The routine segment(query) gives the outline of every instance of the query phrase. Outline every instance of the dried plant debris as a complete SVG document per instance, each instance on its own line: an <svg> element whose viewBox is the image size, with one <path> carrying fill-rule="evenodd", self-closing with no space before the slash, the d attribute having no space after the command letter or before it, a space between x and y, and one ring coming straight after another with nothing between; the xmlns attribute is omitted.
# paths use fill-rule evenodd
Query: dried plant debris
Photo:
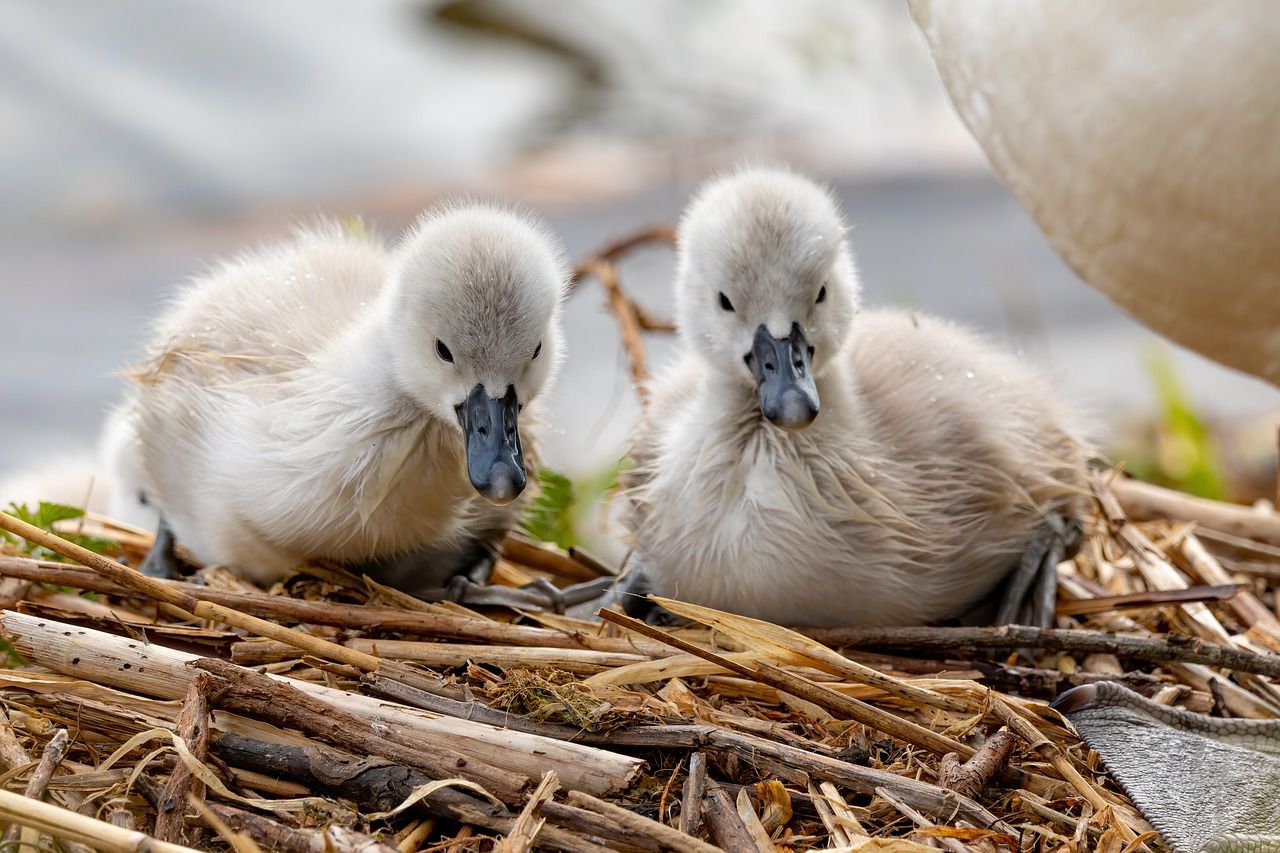
<svg viewBox="0 0 1280 853"><path fill-rule="evenodd" d="M1060 566L1057 628L854 628L799 632L693 606L668 603L692 623L674 630L641 625L611 611L604 622L423 604L328 567L308 567L273 590L259 590L212 567L187 583L158 584L45 530L0 518L19 542L0 562L7 599L0 631L21 659L0 672L0 816L9 840L43 849L177 850L393 851L432 850L1109 850L1168 849L1144 815L1049 701L1070 688L1114 681L1161 705L1228 718L1280 719L1280 621L1275 617L1279 519L1273 514L1196 500L1128 481L1097 479L1097 509L1078 555ZM503 581L518 584L535 575L564 586L601 573L599 562L518 536L504 550ZM137 563L150 539L102 518L70 518L44 526L112 544L100 550ZM50 551L71 561L38 559Z"/></svg>

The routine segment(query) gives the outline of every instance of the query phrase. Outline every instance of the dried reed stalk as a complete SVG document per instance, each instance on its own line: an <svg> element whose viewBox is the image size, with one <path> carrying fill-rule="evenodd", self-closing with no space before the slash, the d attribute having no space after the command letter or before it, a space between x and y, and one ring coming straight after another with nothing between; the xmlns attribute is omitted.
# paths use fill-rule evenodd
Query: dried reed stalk
<svg viewBox="0 0 1280 853"><path fill-rule="evenodd" d="M104 853L199 853L191 848L157 840L139 831L126 829L37 800L0 789L0 820L31 828L54 837L87 845Z"/></svg>
<svg viewBox="0 0 1280 853"><path fill-rule="evenodd" d="M1247 507L1196 497L1151 484L1125 478L1115 478L1108 486L1128 515L1138 520L1171 519L1193 522L1223 533L1274 546L1280 546L1280 513L1256 511Z"/></svg>

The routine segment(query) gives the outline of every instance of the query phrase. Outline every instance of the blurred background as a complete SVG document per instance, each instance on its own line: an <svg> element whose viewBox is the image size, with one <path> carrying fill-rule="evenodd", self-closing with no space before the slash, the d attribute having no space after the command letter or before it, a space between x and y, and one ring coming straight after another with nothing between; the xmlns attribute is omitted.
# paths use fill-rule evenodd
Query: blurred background
<svg viewBox="0 0 1280 853"><path fill-rule="evenodd" d="M287 234L291 223L314 214L361 215L387 237L443 195L470 193L518 199L544 212L577 257L644 225L674 221L691 190L710 174L745 160L783 161L830 182L846 204L868 303L911 307L957 319L1049 366L1067 398L1095 423L1113 457L1135 472L1211 495L1246 500L1272 495L1280 391L1159 339L1073 276L1000 183L948 103L906 4L892 0L807 0L782 5L761 0L657 0L629 5L601 0L429 2L118 0L111 3L5 2L0 48L0 473L37 469L92 452L103 414L123 388L115 374L141 352L151 319L172 289L221 254ZM572 479L588 482L616 464L638 409L612 319L595 284L580 289L567 307L569 361L555 392L545 458ZM661 245L631 255L621 268L626 289L658 315L670 315L670 251ZM671 341L650 337L650 365L662 363Z"/></svg>

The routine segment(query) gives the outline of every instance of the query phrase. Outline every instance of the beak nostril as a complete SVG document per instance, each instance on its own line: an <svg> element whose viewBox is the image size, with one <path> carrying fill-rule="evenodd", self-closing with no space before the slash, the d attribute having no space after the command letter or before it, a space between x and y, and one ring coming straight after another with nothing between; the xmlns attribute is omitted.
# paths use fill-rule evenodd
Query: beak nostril
<svg viewBox="0 0 1280 853"><path fill-rule="evenodd" d="M813 346L809 346L807 349L808 354L811 359L815 355L815 349Z"/></svg>

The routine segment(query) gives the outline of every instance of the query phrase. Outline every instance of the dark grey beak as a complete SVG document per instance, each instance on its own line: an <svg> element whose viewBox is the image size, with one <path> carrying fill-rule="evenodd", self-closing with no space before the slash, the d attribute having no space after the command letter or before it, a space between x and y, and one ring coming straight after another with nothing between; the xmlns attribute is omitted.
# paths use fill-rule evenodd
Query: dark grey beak
<svg viewBox="0 0 1280 853"><path fill-rule="evenodd" d="M519 405L514 387L509 385L503 398L492 397L483 385L478 383L456 410L464 435L469 479L474 488L487 499L497 505L507 505L522 493L527 481L518 428Z"/></svg>
<svg viewBox="0 0 1280 853"><path fill-rule="evenodd" d="M760 406L765 417L775 425L788 430L800 430L810 425L819 413L819 398L812 374L810 361L812 353L798 324L793 324L789 335L783 339L774 338L762 323L755 335L752 352L745 358L757 382Z"/></svg>

